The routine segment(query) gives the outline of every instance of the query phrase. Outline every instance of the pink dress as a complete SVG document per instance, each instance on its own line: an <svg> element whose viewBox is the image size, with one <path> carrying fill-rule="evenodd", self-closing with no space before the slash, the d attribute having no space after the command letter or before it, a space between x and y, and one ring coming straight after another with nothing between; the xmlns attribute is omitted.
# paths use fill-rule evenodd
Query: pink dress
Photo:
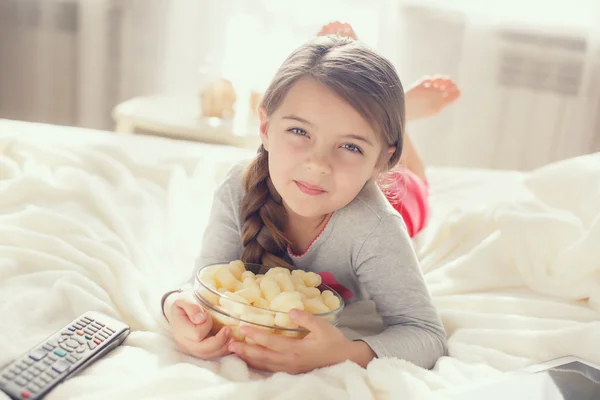
<svg viewBox="0 0 600 400"><path fill-rule="evenodd" d="M402 216L407 227L410 237L412 237L421 231L424 227L426 223L429 211L428 202L428 183L420 178L405 167L399 166L390 171L380 184L385 195L392 205Z"/></svg>

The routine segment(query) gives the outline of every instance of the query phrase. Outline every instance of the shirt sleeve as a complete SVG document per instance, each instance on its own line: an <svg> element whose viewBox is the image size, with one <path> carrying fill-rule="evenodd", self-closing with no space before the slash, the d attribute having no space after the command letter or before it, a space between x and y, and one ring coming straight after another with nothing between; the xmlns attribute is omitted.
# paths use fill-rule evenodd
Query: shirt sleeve
<svg viewBox="0 0 600 400"><path fill-rule="evenodd" d="M233 176L229 176L225 182L218 188L214 195L210 216L203 236L200 254L196 260L194 273L187 283L193 284L197 270L208 265L224 263L240 259L243 248L241 238L241 231L239 215L240 209L240 203L237 198L242 195L236 192L241 191L241 178L236 180L238 174L234 174Z"/></svg>
<svg viewBox="0 0 600 400"><path fill-rule="evenodd" d="M240 220L239 216L241 200L243 193L241 178L243 171L239 165L231 170L224 181L214 193L209 219L203 236L200 254L196 260L193 273L185 284L178 290L170 291L164 294L161 299L161 309L164 309L164 302L169 294L182 290L189 290L193 288L197 271L201 268L208 265L230 262L241 258L242 249Z"/></svg>
<svg viewBox="0 0 600 400"><path fill-rule="evenodd" d="M401 217L395 214L384 216L359 250L356 259L356 272L360 283L372 298L383 321L385 329L381 333L358 339L367 343L379 358L388 357L397 357L428 369L432 368L439 358L447 354L447 345L446 334L427 288L413 247Z"/></svg>

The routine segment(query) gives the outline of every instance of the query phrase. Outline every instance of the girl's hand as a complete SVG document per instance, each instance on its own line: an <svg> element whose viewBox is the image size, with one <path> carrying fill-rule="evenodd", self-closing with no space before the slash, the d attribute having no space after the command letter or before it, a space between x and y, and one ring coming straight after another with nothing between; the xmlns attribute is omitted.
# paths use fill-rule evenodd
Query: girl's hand
<svg viewBox="0 0 600 400"><path fill-rule="evenodd" d="M241 328L242 332L248 337L254 340L258 345L251 345L237 341L230 344L229 349L253 368L274 372L285 372L293 374L302 373L318 368L336 364L348 360L354 361L364 367L376 356L365 342L353 342L347 339L340 330L326 321L311 314L300 310L292 310L289 314L291 321L311 332L302 339L296 339L270 333L247 326Z"/></svg>
<svg viewBox="0 0 600 400"><path fill-rule="evenodd" d="M211 337L212 321L211 316L204 311L190 292L184 291L184 292L172 294L166 299L164 307L165 315L171 326L174 339L186 352L196 357L203 359L210 359L219 357L230 353L228 350L229 339L231 332L229 328L222 329L215 335Z"/></svg>

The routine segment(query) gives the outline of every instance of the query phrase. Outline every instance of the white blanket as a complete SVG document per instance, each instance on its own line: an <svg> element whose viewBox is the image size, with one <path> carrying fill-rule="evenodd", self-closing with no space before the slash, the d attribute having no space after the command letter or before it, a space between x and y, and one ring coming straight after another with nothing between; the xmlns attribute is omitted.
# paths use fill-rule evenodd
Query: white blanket
<svg viewBox="0 0 600 400"><path fill-rule="evenodd" d="M244 363L231 355L215 363L194 359L178 351L161 316L159 306L160 295L189 277L200 244L214 188L228 165L246 152L215 146L174 142L155 138L118 138L110 134L0 120L0 365L10 361L88 309L101 311L129 323L133 330L124 344L77 376L56 388L47 399L165 399L169 398L222 399L426 398L537 362L572 354L600 364L600 154L572 159L523 175L519 173L430 169L432 217L429 226L415 241L429 287L449 335L450 356L440 360L433 371L423 370L401 360L381 359L373 361L366 370L348 362L298 377L282 374L268 375L249 370ZM356 314L372 304L356 304L344 319L358 328Z"/></svg>

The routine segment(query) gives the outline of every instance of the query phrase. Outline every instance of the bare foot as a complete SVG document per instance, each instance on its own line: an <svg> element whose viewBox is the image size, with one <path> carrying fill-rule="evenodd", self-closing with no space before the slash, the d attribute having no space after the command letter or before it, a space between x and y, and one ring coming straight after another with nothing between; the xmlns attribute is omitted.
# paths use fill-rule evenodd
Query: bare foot
<svg viewBox="0 0 600 400"><path fill-rule="evenodd" d="M343 37L347 37L352 39L357 40L357 37L351 25L343 22L335 21L323 26L317 36L332 35L337 34Z"/></svg>
<svg viewBox="0 0 600 400"><path fill-rule="evenodd" d="M405 93L406 117L408 121L430 117L436 115L459 98L460 94L460 90L454 81L447 77L437 76L429 78L424 78L418 82Z"/></svg>

